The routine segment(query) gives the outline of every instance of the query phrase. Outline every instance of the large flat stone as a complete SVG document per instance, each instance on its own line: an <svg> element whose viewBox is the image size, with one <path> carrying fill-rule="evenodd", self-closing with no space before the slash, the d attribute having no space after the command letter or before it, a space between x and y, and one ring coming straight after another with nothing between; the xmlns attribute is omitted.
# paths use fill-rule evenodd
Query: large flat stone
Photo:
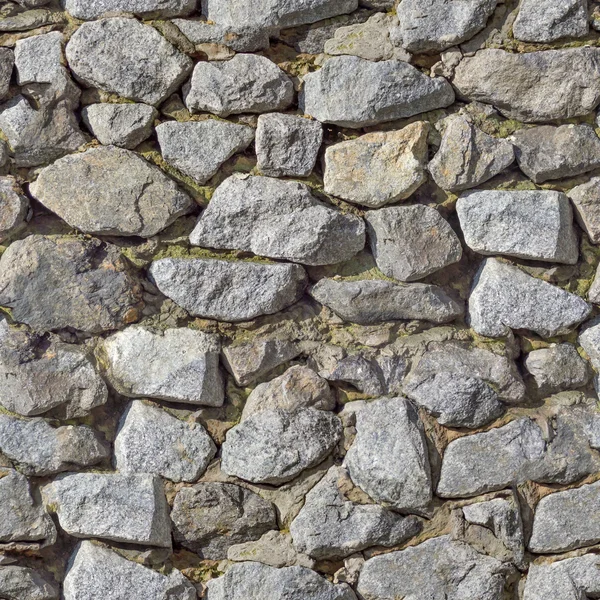
<svg viewBox="0 0 600 600"><path fill-rule="evenodd" d="M74 18L85 20L92 20L122 12L131 13L143 18L163 18L185 16L193 12L196 7L196 0L70 0L64 0L64 7Z"/></svg>
<svg viewBox="0 0 600 600"><path fill-rule="evenodd" d="M468 310L471 326L479 334L491 337L500 337L508 334L511 329L524 329L533 331L544 337L551 337L569 332L590 314L591 307L580 297L530 275L518 268L488 257L484 262L476 277L474 287L469 298Z"/></svg>
<svg viewBox="0 0 600 600"><path fill-rule="evenodd" d="M66 55L70 68L78 79L88 86L115 93L126 98L154 105L159 104L178 88L188 76L192 68L192 60L180 52L153 28L142 24L135 19L119 18L112 18L84 23L77 29L66 46Z"/></svg>
<svg viewBox="0 0 600 600"><path fill-rule="evenodd" d="M194 316L234 322L250 320L261 315L276 313L299 300L306 285L306 274L302 266L289 264L263 264L251 262L237 262L209 259L174 259L168 258L158 260L152 263L149 272L160 291ZM0 289L0 304L3 298ZM0 259L0 274L2 264Z"/></svg>
<svg viewBox="0 0 600 600"><path fill-rule="evenodd" d="M64 157L41 171L36 181L30 185L31 194L44 205L72 226L86 233L101 235L117 235L151 237L172 223L179 217L191 211L195 202L157 167L146 162L141 156L128 150L112 146L89 149L85 152Z"/></svg>
<svg viewBox="0 0 600 600"><path fill-rule="evenodd" d="M214 193L208 207L202 214L190 236L190 241L193 245L221 249L237 249L272 258L284 259L309 265L333 264L347 260L363 249L365 241L365 229L363 221L354 215L346 214L317 200L305 184L264 177L253 177L241 178L233 176L223 182Z"/></svg>
<svg viewBox="0 0 600 600"><path fill-rule="evenodd" d="M329 59L319 71L310 73L304 77L304 89L300 101L300 106L304 112L320 121L346 127L359 128L402 118L448 106L454 102L454 91L444 78L430 78L408 63L395 60L374 62L351 56L341 56Z"/></svg>
<svg viewBox="0 0 600 600"><path fill-rule="evenodd" d="M461 97L494 105L505 117L527 122L539 122L583 116L592 111L600 101L600 49L585 47L580 48L523 53L511 53L498 49L486 49L478 51L474 56L463 58L456 69L452 83ZM577 70L571 67L577 63Z"/></svg>
<svg viewBox="0 0 600 600"><path fill-rule="evenodd" d="M155 332L135 325L104 340L101 353L109 381L120 394L132 397L155 398L168 401L210 406L222 406L224 399L223 381L219 371L220 342L218 336L187 328L178 328Z"/></svg>
<svg viewBox="0 0 600 600"><path fill-rule="evenodd" d="M10 308L14 319L38 330L49 330L72 328L94 333L120 328L138 319L143 306L141 281L129 268L116 246L93 239L80 239L74 237L31 235L23 240L13 242L0 258L0 305ZM49 288L54 293L48 294Z"/></svg>
<svg viewBox="0 0 600 600"><path fill-rule="evenodd" d="M589 30L588 19L588 6L586 0L522 0L519 6L519 11L512 28L515 39L522 41L544 43L553 42L560 39L573 37L578 38L586 36Z"/></svg>
<svg viewBox="0 0 600 600"><path fill-rule="evenodd" d="M561 192L540 190L514 191L489 190L464 193L458 200L456 208L466 244L474 251L484 255L502 254L515 257L556 263L577 264L579 252L577 235L573 226L573 215L569 199Z"/></svg>

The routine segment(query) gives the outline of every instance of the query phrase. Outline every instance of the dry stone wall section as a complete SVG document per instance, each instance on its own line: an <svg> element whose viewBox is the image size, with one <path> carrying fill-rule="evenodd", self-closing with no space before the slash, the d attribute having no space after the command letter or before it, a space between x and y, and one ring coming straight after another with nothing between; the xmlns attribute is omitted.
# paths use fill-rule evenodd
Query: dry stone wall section
<svg viewBox="0 0 600 600"><path fill-rule="evenodd" d="M600 275L600 3L592 0L1 0L0 5L0 600L570 600L600 597Z"/></svg>

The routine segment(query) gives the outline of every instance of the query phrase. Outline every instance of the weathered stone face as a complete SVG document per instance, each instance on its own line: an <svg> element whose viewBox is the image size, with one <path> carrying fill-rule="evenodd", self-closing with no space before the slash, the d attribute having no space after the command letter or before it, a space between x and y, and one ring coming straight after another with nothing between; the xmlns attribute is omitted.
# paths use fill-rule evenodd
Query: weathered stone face
<svg viewBox="0 0 600 600"><path fill-rule="evenodd" d="M168 17L185 16L191 13L195 7L195 0L134 0L134 3L129 0L65 0L65 9L75 18L86 20L91 20L119 12L129 12L141 17L158 17L163 18Z"/></svg>
<svg viewBox="0 0 600 600"><path fill-rule="evenodd" d="M524 0L519 7L519 12L513 26L514 37L519 40L527 42L552 42L564 38L583 37L589 32L587 4L581 0L561 0L556 2Z"/></svg>

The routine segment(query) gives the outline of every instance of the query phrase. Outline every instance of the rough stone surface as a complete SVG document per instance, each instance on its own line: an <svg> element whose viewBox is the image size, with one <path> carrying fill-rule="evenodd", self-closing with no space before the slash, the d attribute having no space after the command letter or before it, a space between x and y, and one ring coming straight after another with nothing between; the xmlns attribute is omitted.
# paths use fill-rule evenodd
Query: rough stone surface
<svg viewBox="0 0 600 600"><path fill-rule="evenodd" d="M315 300L328 307L346 321L362 324L370 324L395 320L410 320L415 319L443 323L451 321L462 315L464 311L463 304L453 298L443 289L435 285L415 283L404 285L382 280L369 280L347 281L324 278L311 288L310 293Z"/></svg>
<svg viewBox="0 0 600 600"><path fill-rule="evenodd" d="M474 56L464 58L457 67L452 82L459 95L470 100L491 104L505 116L525 122L543 122L548 120L569 118L586 115L600 103L600 49L592 48L561 49L519 54L497 49L486 49L478 51ZM577 63L577 70L571 67Z"/></svg>
<svg viewBox="0 0 600 600"><path fill-rule="evenodd" d="M522 41L548 43L564 38L583 37L588 34L588 6L586 0L521 0L517 17L513 25L513 34L516 39Z"/></svg>
<svg viewBox="0 0 600 600"><path fill-rule="evenodd" d="M55 584L50 582L50 576L47 574L43 575L32 569L24 567L8 565L0 568L0 595L7 600L21 600L26 598L28 600L59 600L59 592L58 588Z"/></svg>
<svg viewBox="0 0 600 600"><path fill-rule="evenodd" d="M204 472L217 451L215 445L201 424L183 421L159 408L137 400L128 407L124 414L114 444L115 466L120 473L151 473L176 482L183 481L196 481Z"/></svg>
<svg viewBox="0 0 600 600"><path fill-rule="evenodd" d="M561 343L545 348L534 350L527 355L524 362L525 367L533 379L536 390L541 395L553 394L569 389L574 389L585 386L590 378L590 372L588 364L579 354L575 346L569 343Z"/></svg>
<svg viewBox="0 0 600 600"><path fill-rule="evenodd" d="M354 215L344 214L316 199L304 183L281 181L273 178L259 177L240 178L233 175L220 185L213 195L209 206L202 214L190 238L192 245L222 249L237 249L272 258L285 259L309 265L322 265L338 263L349 259L364 248L365 240L365 229L363 221Z"/></svg>
<svg viewBox="0 0 600 600"><path fill-rule="evenodd" d="M457 235L435 208L420 205L393 207L367 212L365 218L367 223L370 246L378 267L386 275L401 281L409 282L421 279L443 268L460 260L462 253L462 248Z"/></svg>
<svg viewBox="0 0 600 600"><path fill-rule="evenodd" d="M12 469L0 468L0 513L1 517L0 524L0 542L4 544L11 542L35 542L42 543L47 540L51 543L56 539L56 532L54 524L50 516L43 507L32 497L29 482L25 476Z"/></svg>
<svg viewBox="0 0 600 600"><path fill-rule="evenodd" d="M562 192L535 190L528 191L496 190L488 191L472 191L461 195L456 205L456 209L467 246L482 255L493 255L502 254L515 257L556 263L577 264L579 252L577 235L573 226L573 216L569 199Z"/></svg>
<svg viewBox="0 0 600 600"><path fill-rule="evenodd" d="M14 52L8 48L2 48L0 51L0 99L6 97L9 91L10 82L14 64Z"/></svg>
<svg viewBox="0 0 600 600"><path fill-rule="evenodd" d="M444 123L445 127L439 149L433 159L429 162L428 169L437 185L446 191L458 192L475 187L487 181L507 168L514 162L514 149L510 141L493 137L480 130L464 117L456 115L448 118Z"/></svg>
<svg viewBox="0 0 600 600"><path fill-rule="evenodd" d="M328 559L344 557L372 546L395 546L419 532L421 526L417 518L405 517L376 505L363 505L354 503L346 499L342 490L348 475L343 467L332 467L321 481L307 494L304 506L290 527L295 547L302 552L316 559Z"/></svg>
<svg viewBox="0 0 600 600"><path fill-rule="evenodd" d="M432 497L430 469L423 426L414 407L407 400L400 398L374 400L356 413L356 438L346 455L345 465L353 482L376 501L402 511L422 509L430 502Z"/></svg>
<svg viewBox="0 0 600 600"><path fill-rule="evenodd" d="M83 541L76 548L68 569L63 586L64 592L64 600L100 600L110 598L114 600L147 600L151 598L170 600L195 600L197 594L193 585L176 569L171 570L168 575L126 559L116 552L88 541Z"/></svg>
<svg viewBox="0 0 600 600"><path fill-rule="evenodd" d="M443 0L433 0L425 4L417 0L403 0L398 7L402 45L411 52L439 52L469 39L484 28L488 19L492 15L498 0L471 0L447 3Z"/></svg>
<svg viewBox="0 0 600 600"><path fill-rule="evenodd" d="M330 123L345 127L359 128L407 117L450 105L454 100L454 91L444 78L430 78L411 65L397 60L374 62L351 56L342 56L329 59L319 71L304 76L304 89L300 104L305 113L324 123Z"/></svg>
<svg viewBox="0 0 600 600"><path fill-rule="evenodd" d="M313 408L321 410L333 410L335 406L335 399L326 380L317 375L313 370L301 365L296 365L291 367L284 373L268 382L257 385L248 397L244 406L241 419L242 421L254 414L266 410L281 409L292 412L299 409L308 408Z"/></svg>
<svg viewBox="0 0 600 600"><path fill-rule="evenodd" d="M0 241L2 241L21 229L30 210L30 206L28 198L24 195L15 178L10 175L5 177L0 177Z"/></svg>
<svg viewBox="0 0 600 600"><path fill-rule="evenodd" d="M193 43L197 45L206 44L220 44L228 47L237 52L251 52L269 48L269 30L250 26L240 26L236 24L229 26L206 21L202 21L187 19L173 19L172 23Z"/></svg>
<svg viewBox="0 0 600 600"><path fill-rule="evenodd" d="M600 504L600 483L597 482L574 489L553 493L541 499L536 508L532 531L528 546L531 551L537 553L558 553L595 544L600 540L600 523L598 519L598 508Z"/></svg>
<svg viewBox="0 0 600 600"><path fill-rule="evenodd" d="M250 416L241 423L228 431L226 439L222 446L222 470L226 473L254 483L280 484L291 480L303 471L320 463L335 447L341 437L341 424L338 417L328 412L308 408L290 412L279 409L265 410Z"/></svg>
<svg viewBox="0 0 600 600"><path fill-rule="evenodd" d="M156 129L157 136L163 157L167 162L199 183L204 183L214 175L222 164L236 153L245 150L254 139L254 130L249 127L227 122L210 119L199 122L166 122L159 125Z"/></svg>
<svg viewBox="0 0 600 600"><path fill-rule="evenodd" d="M112 18L85 23L74 33L66 47L66 56L70 67L78 79L88 86L115 93L129 99L153 105L159 104L180 86L191 71L192 65L191 59L180 52L151 27L143 25L134 19L118 18Z"/></svg>
<svg viewBox="0 0 600 600"><path fill-rule="evenodd" d="M63 35L59 32L52 32L47 34L35 36L16 41L15 50L15 68L19 85L31 83L50 83L62 74L62 65L61 67Z"/></svg>
<svg viewBox="0 0 600 600"><path fill-rule="evenodd" d="M496 337L507 335L511 329L525 329L533 331L544 337L550 337L568 332L589 316L591 308L582 298L527 274L518 268L499 261L493 257L485 260L476 278L476 283L469 298L468 309L471 327L481 335Z"/></svg>
<svg viewBox="0 0 600 600"><path fill-rule="evenodd" d="M265 57L251 54L237 54L233 59L225 61L201 62L197 63L185 95L185 102L189 110L200 112L210 112L221 117L242 113L258 113L286 109L294 100L294 88L291 80L277 65Z"/></svg>
<svg viewBox="0 0 600 600"><path fill-rule="evenodd" d="M457 600L468 600L474 598L482 600L502 600L506 569L500 561L480 554L466 544L451 540L447 535L428 540L414 547L372 558L366 562L361 572L357 589L365 600L386 600L394 598L450 598Z"/></svg>
<svg viewBox="0 0 600 600"><path fill-rule="evenodd" d="M270 530L264 534L257 540L234 545L229 548L227 554L228 560L235 562L246 562L251 560L257 562L270 566L279 568L293 566L299 566L311 568L314 566L314 560L307 556L297 552L293 546L291 536L276 530Z"/></svg>
<svg viewBox="0 0 600 600"><path fill-rule="evenodd" d="M600 244L600 178L594 177L587 182L577 186L568 191L567 194L571 200L577 221L584 231L589 237L592 244Z"/></svg>
<svg viewBox="0 0 600 600"><path fill-rule="evenodd" d="M174 537L184 545L206 559L217 560L226 558L228 549L233 545L257 539L268 530L277 528L274 505L253 492L233 484L207 482L183 488L176 494L171 515L174 526Z"/></svg>
<svg viewBox="0 0 600 600"><path fill-rule="evenodd" d="M262 174L275 177L281 176L302 177L309 176L314 168L323 138L323 130L320 123L294 115L274 113L259 115L256 133L256 143L257 165Z"/></svg>
<svg viewBox="0 0 600 600"><path fill-rule="evenodd" d="M596 371L600 370L600 324L595 318L582 332L579 336L578 341L579 344L587 354L592 365Z"/></svg>
<svg viewBox="0 0 600 600"><path fill-rule="evenodd" d="M167 505L161 479L148 474L130 475L94 473L63 474L44 487L43 493L46 504L57 515L61 528L70 535L79 538L95 537L114 541L164 547L171 547L170 524Z"/></svg>
<svg viewBox="0 0 600 600"><path fill-rule="evenodd" d="M225 575L208 583L207 600L247 600L249 588L257 597L272 600L356 600L356 596L346 584L335 585L309 569L297 566L278 569L254 562L247 562L231 566Z"/></svg>
<svg viewBox="0 0 600 600"><path fill-rule="evenodd" d="M154 107L143 104L124 104L98 103L85 107L82 111L82 119L86 126L101 144L117 146L131 150L152 135L152 124L159 114Z"/></svg>
<svg viewBox="0 0 600 600"><path fill-rule="evenodd" d="M121 327L136 320L143 305L141 286L137 277L129 270L122 256L116 247L93 239L81 240L65 236L50 236L32 235L22 240L12 243L0 260L0 305L10 308L16 321L25 323L38 330L50 330L70 328L96 333ZM53 289L52 295L46 292Z"/></svg>
<svg viewBox="0 0 600 600"><path fill-rule="evenodd" d="M66 221L70 225L86 233L102 235L131 235L151 237L191 210L194 202L156 167L148 163L135 153L112 146L89 149L83 153L67 156L46 167L30 187L31 194L44 205Z"/></svg>
<svg viewBox="0 0 600 600"><path fill-rule="evenodd" d="M306 275L301 266L286 264L265 264L208 259L173 259L167 258L154 261L150 268L150 274L160 291L194 316L231 321L242 321L249 320L261 315L276 313L297 301L302 294L306 283ZM3 297L0 293L0 304ZM2 265L0 259L0 274Z"/></svg>
<svg viewBox="0 0 600 600"><path fill-rule="evenodd" d="M232 25L261 28L273 28L292 27L318 21L342 14L354 11L358 6L358 0L236 0L225 4L219 0L202 0L202 12L210 20L223 25Z"/></svg>
<svg viewBox="0 0 600 600"><path fill-rule="evenodd" d="M67 426L54 428L41 418L29 419L0 414L0 451L22 472L28 475L43 476L51 475L59 472L93 466L109 455L108 449L94 429L84 426Z"/></svg>
<svg viewBox="0 0 600 600"><path fill-rule="evenodd" d="M91 20L121 12L131 13L144 18L163 18L189 15L196 6L196 0L70 0L64 0L64 7L74 18L85 20Z"/></svg>
<svg viewBox="0 0 600 600"><path fill-rule="evenodd" d="M223 383L219 370L219 360L220 342L217 336L186 328L174 328L155 333L142 327L130 327L107 338L103 345L102 354L106 361L106 372L109 380L118 392L126 396L135 397L155 398L168 401L210 406L221 406L224 400Z"/></svg>
<svg viewBox="0 0 600 600"><path fill-rule="evenodd" d="M376 208L408 198L426 181L425 166L427 158L427 142L428 124L424 122L417 122L397 131L368 133L355 139L346 141L328 147L325 153L324 188L327 193L370 208Z"/></svg>

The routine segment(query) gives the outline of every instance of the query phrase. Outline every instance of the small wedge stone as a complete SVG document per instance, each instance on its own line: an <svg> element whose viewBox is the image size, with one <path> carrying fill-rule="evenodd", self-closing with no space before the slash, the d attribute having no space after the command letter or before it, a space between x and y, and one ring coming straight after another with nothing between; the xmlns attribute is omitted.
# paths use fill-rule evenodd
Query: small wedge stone
<svg viewBox="0 0 600 600"><path fill-rule="evenodd" d="M0 177L0 242L9 237L25 225L25 220L28 215L30 208L29 200L23 193L15 178L12 176Z"/></svg>

